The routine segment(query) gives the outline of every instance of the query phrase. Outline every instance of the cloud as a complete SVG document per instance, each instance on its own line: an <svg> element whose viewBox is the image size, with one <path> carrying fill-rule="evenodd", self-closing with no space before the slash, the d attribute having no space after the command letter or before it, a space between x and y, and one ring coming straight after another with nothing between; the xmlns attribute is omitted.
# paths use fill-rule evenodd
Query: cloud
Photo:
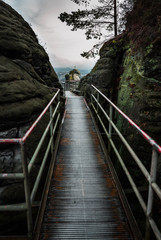
<svg viewBox="0 0 161 240"><path fill-rule="evenodd" d="M59 66L63 67L63 64L65 67L70 66L74 66L76 65L81 67L85 66L91 68L95 64L95 60L88 60L84 59L79 55L84 51L90 50L95 43L95 41L87 41L85 38L84 32L80 30L76 32L70 31L70 27L67 26L58 19L59 14L64 11L68 12L73 11L78 9L78 5L77 5L70 0L20 0L5 0L5 2L9 4L22 15L27 22L31 24L33 29L38 37L41 44L46 48L53 66Z"/></svg>
<svg viewBox="0 0 161 240"><path fill-rule="evenodd" d="M82 69L92 69L93 65L93 62L96 63L97 60L95 60L95 62L90 60L84 59L81 61L78 60L74 61L71 59L71 60L68 58L63 58L54 54L53 53L50 57L50 61L51 61L54 68L62 67L66 68L67 67L74 68L75 65L77 67L75 68Z"/></svg>

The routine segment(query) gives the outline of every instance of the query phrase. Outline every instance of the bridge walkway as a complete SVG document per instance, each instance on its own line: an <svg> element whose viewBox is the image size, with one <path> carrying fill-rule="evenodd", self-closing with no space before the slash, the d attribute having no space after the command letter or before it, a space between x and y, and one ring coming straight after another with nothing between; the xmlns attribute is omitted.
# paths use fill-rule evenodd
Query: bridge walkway
<svg viewBox="0 0 161 240"><path fill-rule="evenodd" d="M82 97L74 95L67 91L67 96L66 115L64 123L53 176L50 187L47 203L39 240L66 239L95 239L99 240L106 239L111 240L115 239L129 240L133 238L129 229L127 220L115 185L111 174L104 157L91 117L85 105Z"/></svg>

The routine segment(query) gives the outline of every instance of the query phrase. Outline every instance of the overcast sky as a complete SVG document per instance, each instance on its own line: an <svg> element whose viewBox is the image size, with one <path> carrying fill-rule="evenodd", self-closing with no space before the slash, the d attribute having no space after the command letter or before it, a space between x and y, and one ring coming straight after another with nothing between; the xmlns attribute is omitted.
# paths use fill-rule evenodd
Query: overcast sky
<svg viewBox="0 0 161 240"><path fill-rule="evenodd" d="M40 42L45 48L48 54L49 54L50 60L54 67L69 67L73 68L75 65L78 69L80 68L91 69L94 65L97 59L91 59L87 60L79 55L84 51L88 51L97 42L89 40L86 40L83 30L71 31L69 26L67 26L58 19L59 14L64 11L69 12L76 10L81 7L69 0L3 0L7 3L13 7L17 12L21 14L26 21L30 24L37 35ZM93 0L93 4L97 2L97 0Z"/></svg>

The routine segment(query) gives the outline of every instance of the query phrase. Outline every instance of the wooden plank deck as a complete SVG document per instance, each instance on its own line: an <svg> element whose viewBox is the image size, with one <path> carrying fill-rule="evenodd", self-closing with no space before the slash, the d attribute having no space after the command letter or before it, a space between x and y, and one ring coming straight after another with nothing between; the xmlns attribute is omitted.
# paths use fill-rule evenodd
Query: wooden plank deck
<svg viewBox="0 0 161 240"><path fill-rule="evenodd" d="M67 94L66 117L64 123L56 164L51 184L40 236L39 240L66 239L95 239L99 240L106 239L110 240L117 239L128 240L133 239L128 228L127 220L109 169L105 162L102 150L89 113L86 108L82 97L75 96L68 92Z"/></svg>

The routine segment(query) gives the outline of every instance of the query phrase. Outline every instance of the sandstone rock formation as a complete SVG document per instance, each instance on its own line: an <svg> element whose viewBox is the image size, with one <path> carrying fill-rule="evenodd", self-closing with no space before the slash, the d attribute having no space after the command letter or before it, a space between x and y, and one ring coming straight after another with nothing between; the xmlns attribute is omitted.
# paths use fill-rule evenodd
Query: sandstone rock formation
<svg viewBox="0 0 161 240"><path fill-rule="evenodd" d="M100 51L100 58L91 72L81 80L80 87L81 92L88 97L89 91L89 87L91 83L95 85L100 89L122 109L127 114L144 130L160 144L161 144L161 126L160 122L161 116L161 79L160 81L161 73L161 47L160 43L161 39L160 34L160 15L161 3L157 1L152 3L149 0L145 2L143 1L138 1L138 3L131 14L130 14L126 31L122 34L104 44ZM118 115L117 120L117 124L120 129L125 128L129 125L124 123ZM132 142L135 138L134 134L129 136ZM139 13L144 9L143 14Z"/></svg>
<svg viewBox="0 0 161 240"><path fill-rule="evenodd" d="M8 5L2 1L0 1L0 138L15 138L22 137L32 123L54 95L57 87L58 88L62 89L57 76L49 60L49 58L43 47L38 42L38 40L35 34L27 22L13 9ZM0 173L13 172L22 172L21 160L19 147L16 145L0 145ZM14 182L9 180L5 181L0 181L0 204L5 204L24 201L23 184L18 181ZM34 148L36 146L44 127L45 118L35 131L34 135L27 145L28 151L28 158L30 158L32 153L30 147ZM3 230L3 223L5 225L4 214L2 220L0 217L0 229ZM34 175L38 166L35 166L35 170L31 177L31 183Z"/></svg>
<svg viewBox="0 0 161 240"><path fill-rule="evenodd" d="M27 117L31 117L35 113L40 112L53 94L52 87L61 88L56 74L49 61L49 57L41 45L39 44L35 34L27 22L15 11L9 6L2 1L0 3L0 78L0 124L1 128L6 129L11 126L13 126L13 123L16 119L16 123L20 122Z"/></svg>
<svg viewBox="0 0 161 240"><path fill-rule="evenodd" d="M97 87L117 105L122 110L161 146L161 43L161 37L160 33L161 21L161 2L156 0L152 2L149 0L139 0L129 16L126 31L122 34L104 44L100 51L100 58L92 70L90 74L81 79L79 89L84 96L90 100L90 85L93 84ZM128 122L124 120L120 115L115 113L114 116L114 121L125 137L131 146L140 158L142 162L148 170L150 169L152 148ZM141 193L147 202L147 196L148 184L135 162L122 144L118 137L114 133L113 139L122 157L126 163L130 174L133 178L138 187L145 188ZM128 196L134 215L139 223L140 229L144 226L144 222L141 209L134 194L133 195L131 189ZM124 189L130 189L130 186L117 159L115 158L115 154L112 154L112 160L120 180ZM158 213L158 209L160 209L160 203L156 197L155 202L154 216L156 214L158 218L158 226L160 226L161 218ZM161 155L158 164L157 183L161 184ZM109 108L108 104L100 99L105 109L108 113ZM108 130L108 124L103 117L103 121ZM107 138L104 138L104 139L107 144Z"/></svg>
<svg viewBox="0 0 161 240"><path fill-rule="evenodd" d="M130 15L126 31L122 34L104 44L100 51L100 58L91 72L82 79L79 87L82 94L88 98L91 84L95 85L130 117L135 122L159 144L161 144L161 79L161 47L160 43L161 39L160 34L160 17L161 3L156 0L154 4L149 0L145 2L140 0ZM128 122L123 120L123 119L119 114L115 114L115 121L120 130L124 133L131 146L132 146L148 169L151 161L151 148L135 130L129 126ZM128 162L132 164L131 158L126 155L125 158L128 158ZM136 168L132 165L132 171L137 172ZM105 102L104 106L108 112L108 107ZM140 14L141 11L144 7L144 13Z"/></svg>

